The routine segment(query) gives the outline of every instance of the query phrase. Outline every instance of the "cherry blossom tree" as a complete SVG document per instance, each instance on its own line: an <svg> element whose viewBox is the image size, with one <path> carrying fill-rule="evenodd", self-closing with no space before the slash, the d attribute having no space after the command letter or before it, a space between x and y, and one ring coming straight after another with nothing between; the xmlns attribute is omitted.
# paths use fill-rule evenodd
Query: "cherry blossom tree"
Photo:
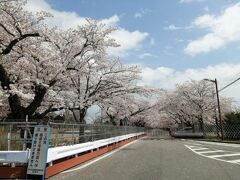
<svg viewBox="0 0 240 180"><path fill-rule="evenodd" d="M211 83L204 81L191 81L185 83L181 85L177 85L175 91L170 92L166 92L165 97L162 101L164 104L163 113L167 113L170 118L177 123L183 123L189 125L187 126L192 126L197 123L199 124L200 130L203 130L203 124L209 122L214 122L216 118L216 101L214 85ZM231 110L231 102L229 99L221 97L221 106L224 112Z"/></svg>
<svg viewBox="0 0 240 180"><path fill-rule="evenodd" d="M60 55L62 68L57 71L57 75L55 77L59 80L56 80L65 86L58 88L59 92L59 96L63 97L64 104L59 108L67 108L73 111L79 109L80 117L78 120L74 115L76 122L83 122L86 114L87 108L94 104L91 100L86 97L90 95L92 99L96 93L94 92L90 93L90 90L93 91L94 83L99 75L97 73L104 69L109 61L108 62L107 57L105 54L107 47L113 47L117 46L113 39L108 39L108 34L112 32L113 29L110 27L106 27L105 25L93 20L87 19L87 24L78 27L77 29L69 30L56 36L50 36L49 41L55 45L56 50ZM49 108L50 111L52 107L52 104Z"/></svg>
<svg viewBox="0 0 240 180"><path fill-rule="evenodd" d="M119 59L112 57L107 53L110 48L119 46L114 39L110 38L115 29L101 22L87 18L84 24L73 29L62 30L55 27L50 29L43 21L47 18L51 18L51 14L44 12L32 13L24 10L25 0L0 0L0 112L0 116L10 119L24 119L27 115L31 118L40 119L46 117L49 113L71 111L76 123L85 123L85 117L88 109L93 106L98 105L101 109L102 117L114 125L120 124L120 119L127 117L130 123L139 126L164 127L168 127L181 122L192 126L196 122L200 124L200 128L203 129L203 123L213 121L216 114L216 99L213 84L205 81L192 81L176 86L176 90L163 92L163 90L137 86L140 79L141 68L135 66L122 64ZM225 98L221 98L222 108L223 113L231 110L231 100ZM82 128L79 133L83 132Z"/></svg>
<svg viewBox="0 0 240 180"><path fill-rule="evenodd" d="M102 112L102 118L105 119L110 122L114 125L119 124L121 119L128 118L129 122L129 124L140 126L148 125L152 124L151 116L154 121L158 121L159 119L155 116L158 112L157 106L157 94L162 90L143 87L138 87L138 89L135 93L131 93L125 94L121 96L110 98L106 100L101 104Z"/></svg>
<svg viewBox="0 0 240 180"><path fill-rule="evenodd" d="M117 60L110 60L106 53L107 47L114 47L118 46L113 39L109 38L109 35L114 29L95 20L87 19L85 24L75 29L69 29L65 31L54 28L51 29L42 23L45 17L51 16L47 13L41 12L35 14L22 10L26 1L17 0L19 1L1 1L0 10L1 15L0 20L0 43L1 47L0 78L1 86L4 93L3 99L9 99L6 105L10 110L7 118L21 119L28 115L32 118L41 118L45 116L50 112L63 109L78 110L80 115L78 122L84 122L84 117L88 108L92 105L104 99L135 91L136 80L138 79L139 69L133 66L124 66Z"/></svg>
<svg viewBox="0 0 240 180"><path fill-rule="evenodd" d="M105 102L109 99L127 94L133 93L137 91L136 83L133 81L136 81L138 77L139 71L138 67L132 66L126 66L122 65L119 61L113 61L96 60L96 61L87 63L87 68L79 73L72 73L70 77L72 82L75 89L74 94L75 92L74 109L79 109L79 121L83 122L88 108L95 104L100 106L103 101Z"/></svg>
<svg viewBox="0 0 240 180"><path fill-rule="evenodd" d="M100 104L102 112L101 116L102 120L102 121L111 123L113 125L120 125L120 119L122 119L128 115L129 109L127 108L129 108L128 104L133 102L133 96L127 95L121 95L123 96L119 96L106 99Z"/></svg>
<svg viewBox="0 0 240 180"><path fill-rule="evenodd" d="M9 117L14 118L23 118L24 115L29 114L31 115L36 109L39 105L44 93L44 88L41 86L36 86L34 90L35 96L31 97L33 99L31 103L26 106L22 105L21 99L19 95L25 96L26 98L30 98L25 92L20 90L19 87L14 86L16 83L16 81L24 81L21 76L16 76L17 72L21 72L21 67L17 67L17 63L23 67L25 65L29 66L29 63L21 64L18 60L23 58L25 55L22 51L23 48L29 48L35 44L39 43L45 30L44 25L42 22L47 15L49 14L42 12L35 14L22 10L26 1L16 0L18 1L1 1L0 4L0 70L0 78L1 86L3 91L8 94L8 104L10 109L10 113Z"/></svg>

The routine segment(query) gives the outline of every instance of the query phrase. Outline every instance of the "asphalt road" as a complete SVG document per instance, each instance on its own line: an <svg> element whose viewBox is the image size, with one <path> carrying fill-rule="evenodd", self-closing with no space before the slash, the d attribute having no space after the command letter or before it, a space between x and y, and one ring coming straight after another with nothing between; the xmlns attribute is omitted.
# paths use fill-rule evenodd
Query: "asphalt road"
<svg viewBox="0 0 240 180"><path fill-rule="evenodd" d="M180 140L162 139L155 139L145 138L135 142L128 146L119 150L116 152L89 165L88 163L75 167L69 172L64 172L50 179L54 180L58 180L62 179L67 180L77 179L82 180L189 180L240 180L240 161L238 162L240 158L240 146L232 147L231 145L207 144L200 142Z"/></svg>

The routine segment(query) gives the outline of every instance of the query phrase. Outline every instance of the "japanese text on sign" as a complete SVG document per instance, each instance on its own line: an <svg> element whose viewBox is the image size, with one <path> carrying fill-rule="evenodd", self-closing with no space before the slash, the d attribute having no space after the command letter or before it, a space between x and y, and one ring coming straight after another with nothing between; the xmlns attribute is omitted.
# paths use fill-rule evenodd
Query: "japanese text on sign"
<svg viewBox="0 0 240 180"><path fill-rule="evenodd" d="M49 142L50 128L49 126L40 126L40 125L35 127L34 132L31 149L30 158L29 158L27 174L40 175L44 175L45 167L46 166L47 154L48 146Z"/></svg>

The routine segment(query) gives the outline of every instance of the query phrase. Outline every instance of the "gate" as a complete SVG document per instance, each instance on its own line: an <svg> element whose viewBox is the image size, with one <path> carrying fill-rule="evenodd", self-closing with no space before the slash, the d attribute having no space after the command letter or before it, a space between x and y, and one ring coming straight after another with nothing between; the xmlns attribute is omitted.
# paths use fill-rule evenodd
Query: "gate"
<svg viewBox="0 0 240 180"><path fill-rule="evenodd" d="M147 136L152 139L167 139L171 138L169 134L169 131L165 129L147 129Z"/></svg>

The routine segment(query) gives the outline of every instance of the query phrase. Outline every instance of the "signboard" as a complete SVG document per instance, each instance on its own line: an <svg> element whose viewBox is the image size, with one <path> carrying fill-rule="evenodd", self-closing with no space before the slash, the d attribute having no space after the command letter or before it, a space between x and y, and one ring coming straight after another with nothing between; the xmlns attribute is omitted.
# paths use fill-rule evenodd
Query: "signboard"
<svg viewBox="0 0 240 180"><path fill-rule="evenodd" d="M47 159L48 146L49 142L50 131L50 127L45 125L39 125L34 128L34 133L31 147L31 151L29 160L28 165L27 174L32 175L40 175L44 176L45 172L46 163Z"/></svg>

